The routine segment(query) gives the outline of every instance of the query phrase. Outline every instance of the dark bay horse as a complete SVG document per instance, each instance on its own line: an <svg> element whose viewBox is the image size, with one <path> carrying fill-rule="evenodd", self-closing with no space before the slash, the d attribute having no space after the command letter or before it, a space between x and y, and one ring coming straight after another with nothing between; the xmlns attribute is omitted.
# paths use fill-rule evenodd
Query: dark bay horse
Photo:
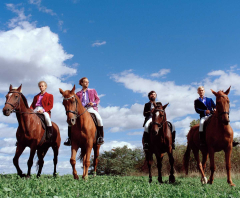
<svg viewBox="0 0 240 198"><path fill-rule="evenodd" d="M74 179L79 179L75 166L76 162L76 155L79 148L81 148L81 152L80 157L83 161L83 173L82 178L86 180L88 179L88 171L90 164L90 156L92 148L94 149L94 176L96 176L96 168L97 168L100 145L97 144L96 131L96 127L90 114L82 105L82 104L78 97L75 93L75 84L73 89L64 91L59 87L60 92L63 96L63 104L65 108L67 116L67 123L72 126L71 129L71 143L72 141L71 150L71 155L70 162L72 166Z"/></svg>
<svg viewBox="0 0 240 198"><path fill-rule="evenodd" d="M30 155L29 159L27 163L28 167L27 177L30 177L31 173L31 168L33 164L33 159L36 151L37 151L38 161L38 171L37 176L40 177L44 161L43 159L46 154L49 148L52 147L54 154L54 160L53 158L54 166L54 171L53 175L56 176L56 167L58 160L58 154L59 148L61 141L60 132L58 126L52 121L53 128L52 143L40 141L44 134L44 129L42 128L40 119L29 107L25 96L21 93L21 89L22 85L17 88L19 89L13 89L11 84L8 93L6 96L6 101L5 105L3 109L3 115L8 116L13 112L15 112L19 125L16 134L17 140L18 142L14 158L13 159L13 163L17 170L18 175L21 177L26 177L26 175L22 173L22 171L19 166L19 161L18 163L19 158L25 149L26 147L30 147Z"/></svg>
<svg viewBox="0 0 240 198"><path fill-rule="evenodd" d="M162 178L162 174L161 172L163 155L167 152L168 155L171 168L170 170L169 183L175 183L174 168L173 169L174 162L172 146L172 136L170 128L167 121L165 109L166 108L168 104L164 105L164 106L159 102L155 103L154 104L154 108L152 112L153 113L151 130L150 131L150 139L149 150L145 151L146 159L148 165L149 171L149 183L153 182L152 181L152 171L151 166L153 162L153 155L154 153L157 159L158 175L158 181L163 184Z"/></svg>
<svg viewBox="0 0 240 198"><path fill-rule="evenodd" d="M229 114L230 102L228 96L230 90L230 86L225 92L221 91L216 92L211 90L216 97L216 111L213 115L209 123L206 128L206 139L207 147L200 147L199 132L199 123L191 128L187 136L188 143L186 151L184 155L184 167L187 175L188 173L188 168L191 149L193 151L195 159L196 159L198 168L202 176L201 181L203 184L207 184L207 179L204 173L206 166L206 162L209 154L210 160L210 166L211 174L208 183L212 184L214 177L213 177L215 169L216 169L214 159L214 153L224 150L225 154L225 159L227 174L227 182L232 186L236 185L232 182L231 175L231 164L230 160L232 151L233 131L229 123L230 122L229 118ZM202 153L202 163L200 162L199 155L199 149Z"/></svg>

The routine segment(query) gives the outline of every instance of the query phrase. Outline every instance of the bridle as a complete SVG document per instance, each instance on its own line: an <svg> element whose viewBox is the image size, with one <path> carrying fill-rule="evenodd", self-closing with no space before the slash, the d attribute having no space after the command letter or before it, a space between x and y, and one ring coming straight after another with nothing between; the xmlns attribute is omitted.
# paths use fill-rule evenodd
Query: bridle
<svg viewBox="0 0 240 198"><path fill-rule="evenodd" d="M160 123L156 122L152 122L153 125L157 125L159 128L159 129L163 127L164 123L168 121L165 120L164 122ZM164 113L162 116L161 114L161 117L165 115L165 113L165 111L161 109L154 109L154 111L159 111Z"/></svg>
<svg viewBox="0 0 240 198"><path fill-rule="evenodd" d="M224 114L230 115L229 114L229 110L228 112L222 111L224 112L219 113L219 117L223 115ZM227 97L227 95L221 95L218 97ZM230 104L229 107L230 109Z"/></svg>
<svg viewBox="0 0 240 198"><path fill-rule="evenodd" d="M76 117L77 118L84 114L87 110L86 108L85 111L83 113L79 114L78 113L77 111L78 107L78 102L75 95L72 96L68 98L63 98L63 100L68 100L74 97L75 99L76 104L76 108L75 111L69 110L66 111L66 115L68 113L73 113Z"/></svg>
<svg viewBox="0 0 240 198"><path fill-rule="evenodd" d="M10 111L12 112L16 112L17 113L21 111L20 109L20 111L16 111L16 108L19 106L20 102L20 97L18 97L18 100L14 105L10 103L7 101L6 100L5 105L8 104L14 108ZM9 91L8 94L11 93L16 93L20 95L21 97L22 93L21 92L13 91Z"/></svg>

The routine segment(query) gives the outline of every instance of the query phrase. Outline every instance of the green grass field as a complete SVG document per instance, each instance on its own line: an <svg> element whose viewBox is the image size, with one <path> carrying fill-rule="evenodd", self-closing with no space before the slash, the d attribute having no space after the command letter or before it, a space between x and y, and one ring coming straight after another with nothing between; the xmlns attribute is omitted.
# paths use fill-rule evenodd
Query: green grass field
<svg viewBox="0 0 240 198"><path fill-rule="evenodd" d="M164 183L160 185L157 181L157 177L154 177L151 184L148 183L148 177L144 176L143 177L131 176L122 177L116 176L98 176L94 178L90 176L88 181L86 182L82 180L77 181L73 179L72 175L58 176L56 179L49 175L42 175L41 179L36 179L36 175L32 175L32 179L24 179L18 178L16 174L10 174L6 175L0 175L0 197L78 197L240 197L240 179L233 179L233 181L236 185L236 187L230 187L227 183L225 178L216 178L213 185L204 185L200 184L200 177L176 177L176 183L172 184L168 184L168 177L163 177Z"/></svg>

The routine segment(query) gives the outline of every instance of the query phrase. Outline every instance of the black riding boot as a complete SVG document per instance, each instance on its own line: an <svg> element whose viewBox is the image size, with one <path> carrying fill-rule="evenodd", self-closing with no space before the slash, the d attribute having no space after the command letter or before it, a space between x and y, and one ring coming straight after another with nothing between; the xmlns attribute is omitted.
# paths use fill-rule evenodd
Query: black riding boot
<svg viewBox="0 0 240 198"><path fill-rule="evenodd" d="M175 141L176 131L173 131L172 134L172 149L176 150L175 149Z"/></svg>
<svg viewBox="0 0 240 198"><path fill-rule="evenodd" d="M206 146L206 143L205 136L204 132L199 132L200 144L201 147Z"/></svg>
<svg viewBox="0 0 240 198"><path fill-rule="evenodd" d="M52 140L52 138L51 138L53 134L53 127L51 126L47 126L47 137L46 138L48 142L51 142Z"/></svg>
<svg viewBox="0 0 240 198"><path fill-rule="evenodd" d="M71 126L68 126L68 137L64 143L65 146L71 146Z"/></svg>
<svg viewBox="0 0 240 198"><path fill-rule="evenodd" d="M104 135L103 126L98 126L97 128L98 136L97 143L98 145L102 145L104 142L104 138L103 140Z"/></svg>
<svg viewBox="0 0 240 198"><path fill-rule="evenodd" d="M143 150L147 151L149 148L149 133L148 132L144 132L143 137L143 144L144 142L143 146Z"/></svg>

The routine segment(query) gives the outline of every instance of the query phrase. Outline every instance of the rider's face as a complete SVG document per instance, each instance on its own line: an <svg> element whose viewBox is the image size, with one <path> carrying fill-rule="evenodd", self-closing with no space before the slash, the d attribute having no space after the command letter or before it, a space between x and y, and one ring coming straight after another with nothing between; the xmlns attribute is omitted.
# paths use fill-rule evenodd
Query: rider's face
<svg viewBox="0 0 240 198"><path fill-rule="evenodd" d="M87 78L85 78L82 83L82 87L84 88L88 88L89 84L89 82Z"/></svg>
<svg viewBox="0 0 240 198"><path fill-rule="evenodd" d="M153 92L149 97L151 101L155 101L156 97L156 93Z"/></svg>
<svg viewBox="0 0 240 198"><path fill-rule="evenodd" d="M200 97L203 97L205 93L205 90L203 88L199 88L201 89L198 89L198 93Z"/></svg>
<svg viewBox="0 0 240 198"><path fill-rule="evenodd" d="M46 83L40 83L39 86L39 88L41 92L45 92L46 88L47 88L45 84Z"/></svg>

